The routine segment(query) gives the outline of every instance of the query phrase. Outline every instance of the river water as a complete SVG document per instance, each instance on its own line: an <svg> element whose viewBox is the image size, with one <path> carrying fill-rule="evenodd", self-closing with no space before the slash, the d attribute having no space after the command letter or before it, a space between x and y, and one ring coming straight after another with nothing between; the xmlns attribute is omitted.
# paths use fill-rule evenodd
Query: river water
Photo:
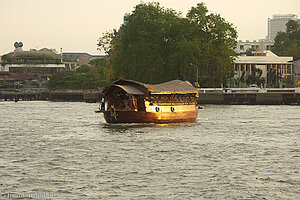
<svg viewBox="0 0 300 200"><path fill-rule="evenodd" d="M204 110L200 110L196 123L162 124L138 124L116 125L105 124L102 114L93 112L99 105L74 102L53 102L41 101L21 102L0 102L0 199L10 199L18 197L25 199L29 197L36 199L43 196L49 199L233 199L300 199L300 106L280 106L206 105Z"/></svg>

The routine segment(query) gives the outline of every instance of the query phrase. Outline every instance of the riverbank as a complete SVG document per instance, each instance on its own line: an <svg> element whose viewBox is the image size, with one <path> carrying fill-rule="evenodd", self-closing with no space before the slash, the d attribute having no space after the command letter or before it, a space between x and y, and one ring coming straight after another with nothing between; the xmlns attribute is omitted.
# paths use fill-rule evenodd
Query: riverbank
<svg viewBox="0 0 300 200"><path fill-rule="evenodd" d="M32 101L36 100L63 101L71 101L80 102L95 103L99 101L102 97L100 90L60 90L56 91L42 90L37 90L35 91L0 91L0 101Z"/></svg>
<svg viewBox="0 0 300 200"><path fill-rule="evenodd" d="M214 104L237 105L300 105L300 93L291 91L284 91L264 92L249 91L245 92L241 91L235 92L221 92L218 90L206 92L202 92L200 89L199 96L197 100L198 104ZM42 90L40 91L0 91L0 101L32 101L36 100L61 101L69 101L93 103L100 102L102 95L100 90L64 90L56 91Z"/></svg>
<svg viewBox="0 0 300 200"><path fill-rule="evenodd" d="M244 93L238 92L240 93L200 93L199 96L198 101L197 99L198 104L214 104L237 105L283 105L281 104L288 105L300 105L300 93L291 92L287 92L281 93L283 92L261 93Z"/></svg>

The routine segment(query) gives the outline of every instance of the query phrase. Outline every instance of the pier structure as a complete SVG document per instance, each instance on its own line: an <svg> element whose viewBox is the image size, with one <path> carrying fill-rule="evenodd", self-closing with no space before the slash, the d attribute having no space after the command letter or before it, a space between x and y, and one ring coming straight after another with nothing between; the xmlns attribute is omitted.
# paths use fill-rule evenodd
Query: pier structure
<svg viewBox="0 0 300 200"><path fill-rule="evenodd" d="M282 104L289 105L300 105L300 88L270 88L266 89L256 88L204 88L199 90L198 104L216 104L239 105L278 105Z"/></svg>
<svg viewBox="0 0 300 200"><path fill-rule="evenodd" d="M263 90L259 88L203 88L199 89L198 96L199 96L197 100L198 104L215 104L238 105L278 105L282 104L287 105L300 105L300 88L285 88L281 89L279 88L265 89ZM61 101L72 101L92 103L100 102L103 96L100 90L76 90L54 91L42 90L44 91L0 91L0 101L29 101L38 100Z"/></svg>
<svg viewBox="0 0 300 200"><path fill-rule="evenodd" d="M77 90L55 91L44 90L38 91L18 91L14 90L16 91L0 91L0 101L22 101L44 100L55 101L74 101L91 103L95 103L100 101L102 97L102 95L101 91L97 90L91 90L85 91L81 90Z"/></svg>

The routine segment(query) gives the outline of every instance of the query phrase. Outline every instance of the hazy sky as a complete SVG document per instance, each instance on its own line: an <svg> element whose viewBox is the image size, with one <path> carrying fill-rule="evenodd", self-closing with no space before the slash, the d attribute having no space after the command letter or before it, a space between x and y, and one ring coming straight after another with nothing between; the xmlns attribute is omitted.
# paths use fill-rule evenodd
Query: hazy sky
<svg viewBox="0 0 300 200"><path fill-rule="evenodd" d="M0 55L5 54L14 50L13 44L17 41L22 41L24 45L23 49L28 50L32 48L51 48L59 50L62 46L64 52L86 52L92 54L100 54L97 50L97 39L105 32L114 28L118 29L122 23L124 14L133 11L135 5L139 4L142 1L136 0L34 0L0 0ZM300 19L300 0L202 0L158 0L163 7L170 8L182 12L184 16L190 8L200 2L204 2L210 12L217 13L236 26L238 33L238 39L245 40L256 40L265 38L267 31L267 19L272 17L273 14L297 14ZM142 2L150 2L146 0Z"/></svg>

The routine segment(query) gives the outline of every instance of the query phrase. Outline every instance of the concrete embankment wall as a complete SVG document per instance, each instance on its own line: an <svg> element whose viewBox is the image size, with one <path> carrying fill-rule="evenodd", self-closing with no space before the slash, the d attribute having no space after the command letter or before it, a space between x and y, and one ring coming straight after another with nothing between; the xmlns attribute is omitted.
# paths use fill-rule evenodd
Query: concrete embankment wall
<svg viewBox="0 0 300 200"><path fill-rule="evenodd" d="M199 93L198 103L201 104L222 104L243 105L268 105L285 104L290 105L294 104L296 105L300 105L300 93Z"/></svg>
<svg viewBox="0 0 300 200"><path fill-rule="evenodd" d="M295 105L300 105L300 93L291 92L265 93L228 93L212 92L210 93L199 93L199 97L197 101L200 104L216 104L249 105L274 105L278 104ZM0 100L5 101L9 100L14 101L18 101L22 100L24 101L39 100L62 101L77 101L93 103L100 102L102 95L100 91L75 91L69 90L71 91L35 91L27 92L5 91L0 91Z"/></svg>
<svg viewBox="0 0 300 200"><path fill-rule="evenodd" d="M102 95L100 91L92 91L94 90L88 91L73 90L69 90L67 91L24 91L20 92L16 91L0 91L0 100L9 101L18 101L22 100L25 101L40 100L61 101L80 101L84 102L95 103L99 101L102 97Z"/></svg>

